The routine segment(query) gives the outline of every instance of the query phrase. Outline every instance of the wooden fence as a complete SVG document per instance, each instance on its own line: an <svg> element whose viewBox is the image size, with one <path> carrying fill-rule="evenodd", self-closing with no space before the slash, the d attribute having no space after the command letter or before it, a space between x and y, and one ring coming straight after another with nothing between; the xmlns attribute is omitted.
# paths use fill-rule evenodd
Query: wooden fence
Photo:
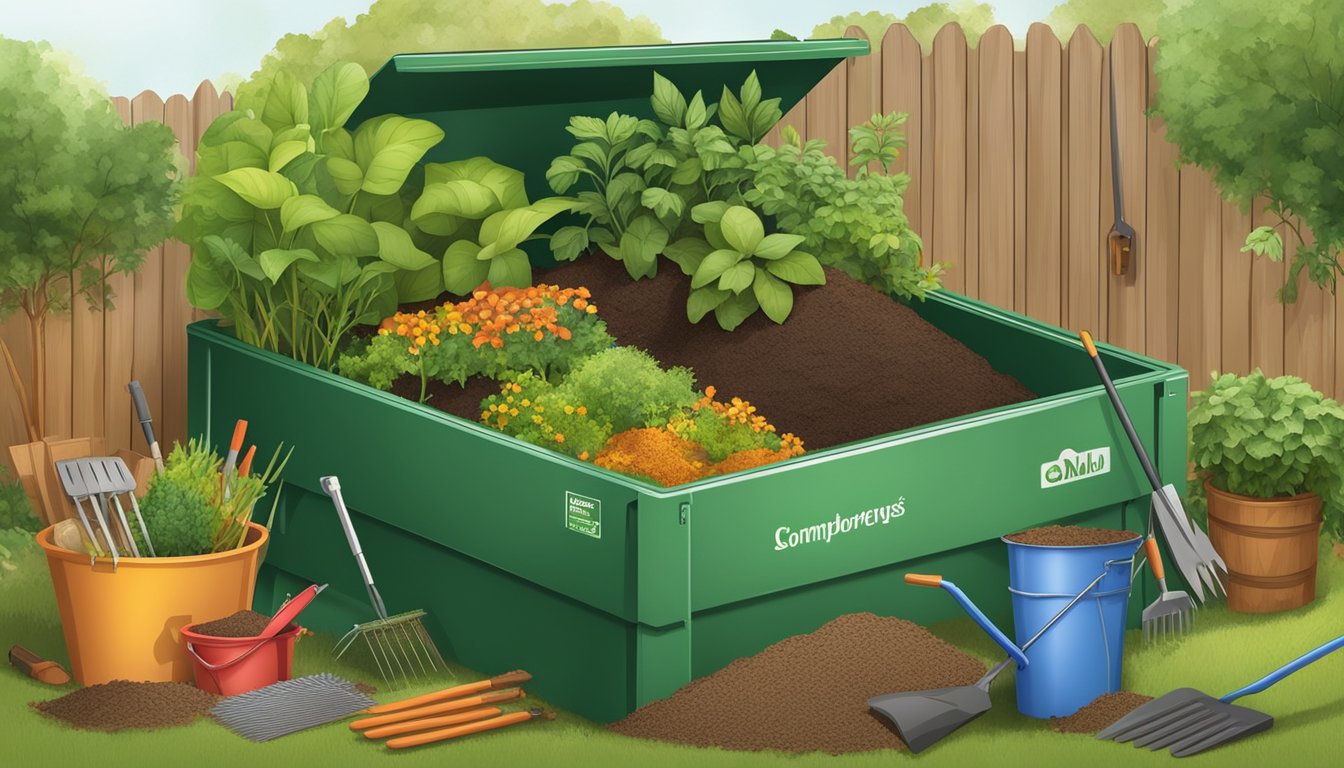
<svg viewBox="0 0 1344 768"><path fill-rule="evenodd" d="M1294 373L1336 397L1344 396L1344 299L1304 284L1298 303L1284 307L1273 299L1284 268L1239 252L1240 243L1262 217L1223 201L1205 171L1176 164L1176 148L1165 141L1162 121L1145 116L1157 85L1151 71L1158 49L1131 25L1121 26L1108 47L1082 28L1064 45L1045 24L1032 25L1021 51L1003 26L991 28L972 49L958 26L945 26L926 53L903 25L893 26L869 55L841 64L784 117L806 138L821 138L837 153L845 147L846 129L877 112L906 111L908 147L897 166L912 176L905 208L931 259L952 264L944 282L950 289L1072 329L1087 328L1099 339L1178 363L1191 371L1192 387L1203 387L1213 369L1243 372L1260 365L1268 374ZM48 323L48 421L51 434L105 434L112 446L144 448L124 386L133 377L145 384L162 442L183 438L185 431L185 324L195 318L182 289L189 254L181 244L170 242L150 253L140 273L116 279L117 308L104 316L81 309ZM176 131L189 158L204 127L232 103L206 83L189 99L176 95L164 102L152 93L114 101L127 121L163 120ZM1106 263L1105 236L1112 223L1109 93L1114 68L1125 215L1138 233L1133 265L1125 277L1112 277ZM21 315L0 327L23 366L30 351ZM16 404L0 414L0 446L25 440ZM9 381L0 377L0 401L16 402Z"/></svg>

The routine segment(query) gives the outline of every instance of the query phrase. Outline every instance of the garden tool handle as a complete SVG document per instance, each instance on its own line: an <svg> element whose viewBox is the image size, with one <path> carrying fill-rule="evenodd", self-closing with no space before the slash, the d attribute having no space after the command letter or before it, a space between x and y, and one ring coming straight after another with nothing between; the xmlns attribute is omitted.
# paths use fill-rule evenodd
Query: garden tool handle
<svg viewBox="0 0 1344 768"><path fill-rule="evenodd" d="M163 473L165 468L159 444L154 435L152 425L152 419L142 386L138 380L132 380L128 386L137 415L138 420L141 426L158 473Z"/></svg>
<svg viewBox="0 0 1344 768"><path fill-rule="evenodd" d="M357 535L351 522L341 491L338 476L324 476L318 479L322 490L332 499L348 543L357 562L372 604L380 619L386 619L388 614L381 597L374 584L374 580L365 558Z"/></svg>
<svg viewBox="0 0 1344 768"><path fill-rule="evenodd" d="M1148 561L1155 578L1159 581L1163 592L1167 591L1165 583L1165 575L1163 563L1159 548L1155 539L1150 533L1145 540L1144 546Z"/></svg>
<svg viewBox="0 0 1344 768"><path fill-rule="evenodd" d="M458 685L441 690L389 703L373 706L363 711L368 714L379 714L399 711L457 698L487 690L506 688L530 681L533 677L524 670L515 670L489 679Z"/></svg>
<svg viewBox="0 0 1344 768"><path fill-rule="evenodd" d="M286 601L270 620L258 637L262 639L270 639L277 635L295 619L312 601L319 594L328 586L327 584L315 585L308 587L292 598Z"/></svg>
<svg viewBox="0 0 1344 768"><path fill-rule="evenodd" d="M379 739L462 724L494 717L503 714L503 710L497 707L486 707L448 715L406 721L369 729L363 732L367 739Z"/></svg>
<svg viewBox="0 0 1344 768"><path fill-rule="evenodd" d="M1113 382L1098 353L1089 331L1083 330L1079 334L1085 347L1095 366L1110 400L1137 455L1154 491L1161 491L1162 484L1138 436L1131 419L1117 392Z"/></svg>
<svg viewBox="0 0 1344 768"><path fill-rule="evenodd" d="M362 718L352 721L348 726L353 731L362 731L372 728L465 710L526 697L525 691L520 688L509 688L502 690L483 693L478 695L386 714Z"/></svg>
<svg viewBox="0 0 1344 768"><path fill-rule="evenodd" d="M539 708L507 714L502 716L458 726L394 738L387 741L387 747L394 749L398 749L428 744L524 722L540 717L554 718L553 714L548 713Z"/></svg>
<svg viewBox="0 0 1344 768"><path fill-rule="evenodd" d="M1024 652L996 627L964 593L954 583L939 576L915 574L907 574L906 582L919 586L938 586L952 595L974 621L1017 662L1019 669L1025 669L1030 664ZM912 581L911 576L916 577Z"/></svg>
<svg viewBox="0 0 1344 768"><path fill-rule="evenodd" d="M1220 701L1228 703L1246 695L1258 693L1334 651L1344 647L1344 635L1341 635L1284 665L1258 680L1242 688L1221 697Z"/></svg>

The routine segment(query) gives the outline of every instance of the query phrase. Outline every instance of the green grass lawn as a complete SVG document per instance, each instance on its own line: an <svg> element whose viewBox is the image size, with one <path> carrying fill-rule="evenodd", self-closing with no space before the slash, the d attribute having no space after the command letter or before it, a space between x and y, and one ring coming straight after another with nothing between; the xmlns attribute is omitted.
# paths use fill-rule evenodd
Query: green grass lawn
<svg viewBox="0 0 1344 768"><path fill-rule="evenodd" d="M167 765L179 760L189 768L247 766L369 765L386 760L389 765L540 766L684 766L688 768L810 766L853 768L906 763L923 766L1120 766L1169 764L1175 758L1085 736L1057 734L1015 711L1011 674L1002 675L994 686L994 710L919 756L885 751L835 757L823 754L740 753L675 746L612 735L593 723L563 712L555 722L531 723L454 742L396 753L355 736L342 723L308 731L265 744L252 744L206 719L186 728L106 734L71 730L30 710L27 702L61 696L61 692L22 677L7 665L0 672L0 763L13 766L84 765L97 767ZM1153 696L1187 685L1217 696L1250 682L1284 662L1344 632L1344 562L1323 547L1318 599L1309 607L1276 617L1250 617L1213 607L1201 610L1196 630L1180 640L1147 646L1137 631L1127 637L1126 688ZM1326 658L1263 693L1238 702L1273 715L1277 719L1271 731L1188 759L1184 766L1331 766L1341 762L1336 750L1344 724L1344 652ZM14 570L0 570L0 643L19 643L66 662L48 573L40 552L15 532L0 532L0 544L12 550ZM296 676L327 670L351 679L376 680L376 673L330 660L331 637L302 639L296 661ZM934 626L933 631L989 662L1002 658L995 647L967 619ZM441 681L407 692L375 696L383 701L444 686ZM460 681L478 678L473 672L458 670Z"/></svg>

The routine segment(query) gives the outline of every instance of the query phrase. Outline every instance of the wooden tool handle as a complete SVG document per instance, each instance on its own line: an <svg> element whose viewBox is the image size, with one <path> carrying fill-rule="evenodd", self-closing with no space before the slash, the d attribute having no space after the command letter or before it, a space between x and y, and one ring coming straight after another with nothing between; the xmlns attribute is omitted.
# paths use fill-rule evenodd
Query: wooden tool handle
<svg viewBox="0 0 1344 768"><path fill-rule="evenodd" d="M51 685L64 685L70 681L70 677L60 665L55 662L44 659L36 654L20 645L13 645L9 651L8 656L11 664L32 678Z"/></svg>
<svg viewBox="0 0 1344 768"><path fill-rule="evenodd" d="M369 729L364 731L364 737L371 739L379 739L427 730L452 726L484 719L502 714L503 710L497 707L487 707L443 716L417 719Z"/></svg>
<svg viewBox="0 0 1344 768"><path fill-rule="evenodd" d="M1150 534L1144 542L1145 549L1149 563L1155 578L1161 581L1165 579L1164 567L1161 555L1155 538Z"/></svg>
<svg viewBox="0 0 1344 768"><path fill-rule="evenodd" d="M485 680L462 684L438 691L371 707L364 711L368 714L381 714L403 710L457 698L482 691L509 687L530 681L533 677L524 670L516 670Z"/></svg>
<svg viewBox="0 0 1344 768"><path fill-rule="evenodd" d="M909 584L919 586L940 587L942 583L942 577L939 575L927 575L923 574L907 573L904 577L905 582Z"/></svg>
<svg viewBox="0 0 1344 768"><path fill-rule="evenodd" d="M241 450L244 440L248 424L246 420L237 420L230 445L230 451L235 453Z"/></svg>
<svg viewBox="0 0 1344 768"><path fill-rule="evenodd" d="M393 749L399 749L433 743L528 721L544 715L540 709L533 709L528 711L512 713L487 720L479 721L468 724L390 739L386 744Z"/></svg>
<svg viewBox="0 0 1344 768"><path fill-rule="evenodd" d="M480 695L457 699L432 705L397 711L387 714L363 718L350 723L350 730L360 731L379 726L453 712L524 697L525 693L521 688L511 688L503 690L485 693Z"/></svg>
<svg viewBox="0 0 1344 768"><path fill-rule="evenodd" d="M1096 358L1098 354L1092 338L1089 332L1085 330L1081 330L1079 334L1082 341L1090 357Z"/></svg>

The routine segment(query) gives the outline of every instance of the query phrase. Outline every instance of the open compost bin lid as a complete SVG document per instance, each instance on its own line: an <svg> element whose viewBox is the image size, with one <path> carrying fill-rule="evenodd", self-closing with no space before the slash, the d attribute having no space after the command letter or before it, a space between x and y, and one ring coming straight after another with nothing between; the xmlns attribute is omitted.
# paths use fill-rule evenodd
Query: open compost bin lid
<svg viewBox="0 0 1344 768"><path fill-rule="evenodd" d="M764 98L781 97L781 109L786 112L843 59L868 53L868 43L859 39L768 41L395 55L371 79L369 93L347 125L352 129L365 120L388 112L433 121L445 131L445 139L426 155L425 161L442 162L482 155L523 172L531 200L552 194L544 177L552 159L568 152L576 141L565 129L572 115L606 116L614 111L652 119L651 97L654 71L668 78L689 97L700 89L707 104L717 102L725 84L735 92L753 69L757 72Z"/></svg>

